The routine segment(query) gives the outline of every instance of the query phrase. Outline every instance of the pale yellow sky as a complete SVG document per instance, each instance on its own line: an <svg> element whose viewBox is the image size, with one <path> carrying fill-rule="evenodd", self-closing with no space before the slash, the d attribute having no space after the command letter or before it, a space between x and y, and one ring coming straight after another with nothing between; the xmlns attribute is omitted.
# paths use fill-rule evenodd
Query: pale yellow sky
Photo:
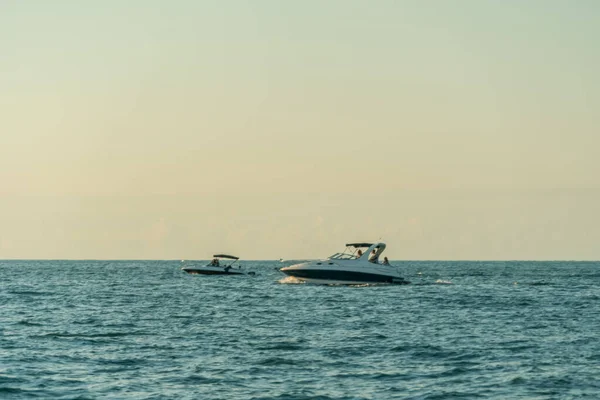
<svg viewBox="0 0 600 400"><path fill-rule="evenodd" d="M65 0L53 2L4 2L0 10L0 258L205 259L222 250L255 259L321 257L340 250L346 241L385 239L390 257L398 259L600 259L599 123L600 95L599 3L592 1L331 1L327 2L109 1L93 4Z"/></svg>

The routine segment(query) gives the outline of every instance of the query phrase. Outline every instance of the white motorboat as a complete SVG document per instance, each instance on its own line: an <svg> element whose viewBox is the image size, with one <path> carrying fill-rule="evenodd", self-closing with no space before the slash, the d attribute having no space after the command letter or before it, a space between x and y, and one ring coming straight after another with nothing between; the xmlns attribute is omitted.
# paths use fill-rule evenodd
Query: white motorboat
<svg viewBox="0 0 600 400"><path fill-rule="evenodd" d="M243 271L241 265L236 263L239 259L239 257L223 254L215 254L213 259L208 265L195 267L189 266L183 267L182 270L190 274L217 275L255 275L255 273L250 271L250 272Z"/></svg>
<svg viewBox="0 0 600 400"><path fill-rule="evenodd" d="M401 277L399 269L387 263L387 257L382 263L378 260L386 247L386 243L378 243L352 243L346 244L346 250L342 253L337 253L326 259L306 262L281 268L280 271L307 283L326 284L344 284L348 285L386 283L395 284L406 284L410 283ZM363 254L361 251L367 249Z"/></svg>

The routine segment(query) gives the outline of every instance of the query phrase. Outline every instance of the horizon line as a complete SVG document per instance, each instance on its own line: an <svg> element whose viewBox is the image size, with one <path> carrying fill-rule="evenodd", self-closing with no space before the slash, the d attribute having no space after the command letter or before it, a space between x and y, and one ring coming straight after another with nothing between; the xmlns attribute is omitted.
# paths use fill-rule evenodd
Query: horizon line
<svg viewBox="0 0 600 400"><path fill-rule="evenodd" d="M390 261L409 262L438 262L442 261L459 262L565 262L569 261L574 262L600 262L600 259L390 259ZM163 261L176 262L199 261L210 261L210 259L145 259L141 258L137 259L130 259L126 258L120 259L108 259L86 258L79 259L59 258L8 258L4 259L0 258L0 262L5 261ZM269 261L275 262L298 261L321 260L324 258L296 258L287 260L275 259L246 259L240 258L239 261Z"/></svg>

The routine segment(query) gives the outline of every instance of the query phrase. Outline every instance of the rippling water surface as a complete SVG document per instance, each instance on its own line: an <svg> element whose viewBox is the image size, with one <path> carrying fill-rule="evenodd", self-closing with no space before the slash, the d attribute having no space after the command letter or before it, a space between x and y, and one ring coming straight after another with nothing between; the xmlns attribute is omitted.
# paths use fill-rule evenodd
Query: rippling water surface
<svg viewBox="0 0 600 400"><path fill-rule="evenodd" d="M245 262L245 267L258 273L255 277L190 276L180 271L181 261L0 261L0 398L157 399L433 399L462 398L511 399L600 398L600 262L399 262L412 285L351 287L282 284L277 262Z"/></svg>

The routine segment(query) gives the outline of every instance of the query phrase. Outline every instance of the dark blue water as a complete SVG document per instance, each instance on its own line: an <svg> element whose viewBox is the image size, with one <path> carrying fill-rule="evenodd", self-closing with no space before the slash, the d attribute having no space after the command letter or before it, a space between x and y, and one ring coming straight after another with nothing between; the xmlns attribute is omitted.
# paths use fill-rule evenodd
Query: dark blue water
<svg viewBox="0 0 600 400"><path fill-rule="evenodd" d="M113 399L467 399L541 399L600 398L600 262L398 262L414 284L403 286L332 287L277 283L283 276L274 269L282 264L274 262L247 262L246 267L259 272L257 277L190 276L180 271L180 261L0 261L0 398ZM435 284L439 279L453 284Z"/></svg>

